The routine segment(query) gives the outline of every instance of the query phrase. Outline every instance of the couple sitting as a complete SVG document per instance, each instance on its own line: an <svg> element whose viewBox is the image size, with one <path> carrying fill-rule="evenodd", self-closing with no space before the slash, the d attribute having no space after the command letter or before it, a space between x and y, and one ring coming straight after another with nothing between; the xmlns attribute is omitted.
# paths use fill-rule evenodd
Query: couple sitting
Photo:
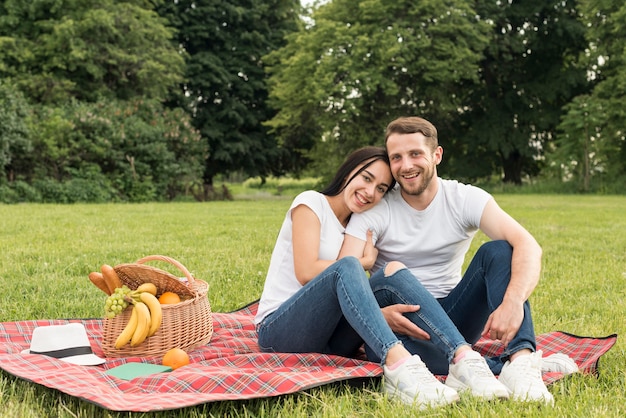
<svg viewBox="0 0 626 418"><path fill-rule="evenodd" d="M260 349L270 352L315 352L351 356L365 343L368 359L383 364L385 392L419 408L446 405L459 399L458 392L465 391L485 399L506 398L551 404L555 401L542 380L542 365L568 374L578 369L566 355L553 355L545 361L537 351L533 323L528 298L540 279L541 248L529 232L498 206L494 199L482 189L437 177L437 167L443 155L435 127L423 118L409 117L395 120L387 126L385 148L367 147L356 151L347 158L327 188L320 192L306 191L296 197L285 218L275 246L256 318ZM500 341L506 347L501 357L485 359L471 347L482 336ZM481 246L463 276L461 269L472 239L479 229L492 240ZM433 374L448 374L443 385ZM369 279L364 270L372 271Z"/></svg>

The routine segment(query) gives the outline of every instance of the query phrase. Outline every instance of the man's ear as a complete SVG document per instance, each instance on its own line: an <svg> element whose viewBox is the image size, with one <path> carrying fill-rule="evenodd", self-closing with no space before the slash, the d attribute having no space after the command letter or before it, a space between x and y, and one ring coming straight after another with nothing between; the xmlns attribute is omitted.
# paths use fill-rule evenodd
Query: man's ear
<svg viewBox="0 0 626 418"><path fill-rule="evenodd" d="M435 151L435 157L436 165L438 165L441 163L443 156L443 149L441 146L437 146L436 150Z"/></svg>

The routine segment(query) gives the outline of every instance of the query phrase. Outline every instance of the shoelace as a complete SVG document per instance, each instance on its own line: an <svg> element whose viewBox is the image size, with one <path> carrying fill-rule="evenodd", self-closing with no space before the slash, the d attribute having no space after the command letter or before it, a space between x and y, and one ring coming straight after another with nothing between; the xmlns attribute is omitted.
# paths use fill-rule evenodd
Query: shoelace
<svg viewBox="0 0 626 418"><path fill-rule="evenodd" d="M407 366L407 370L417 378L420 382L425 383L433 384L439 382L426 367L423 363L418 364L411 364Z"/></svg>
<svg viewBox="0 0 626 418"><path fill-rule="evenodd" d="M516 369L518 369L520 380L526 382L539 379L540 380L542 379L541 364L541 356L537 356L535 353L530 355L528 359L523 359L523 363L518 363Z"/></svg>
<svg viewBox="0 0 626 418"><path fill-rule="evenodd" d="M471 370L474 375L481 378L489 378L493 376L491 372L485 364L482 359L465 359L464 361Z"/></svg>

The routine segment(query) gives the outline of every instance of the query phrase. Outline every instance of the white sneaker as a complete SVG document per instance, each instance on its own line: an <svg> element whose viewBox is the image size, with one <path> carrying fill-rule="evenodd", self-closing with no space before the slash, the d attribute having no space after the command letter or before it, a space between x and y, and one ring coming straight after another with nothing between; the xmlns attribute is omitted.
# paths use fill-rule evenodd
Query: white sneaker
<svg viewBox="0 0 626 418"><path fill-rule="evenodd" d="M542 372L556 372L561 373L564 375L569 375L575 373L579 371L577 364L567 355L563 353L556 353L542 358Z"/></svg>
<svg viewBox="0 0 626 418"><path fill-rule="evenodd" d="M414 405L422 409L429 407L443 406L459 400L458 392L440 382L427 368L418 355L413 355L397 368L393 370L389 370L386 366L383 366L384 376L384 389L390 398L398 398L403 402L410 405Z"/></svg>
<svg viewBox="0 0 626 418"><path fill-rule="evenodd" d="M449 374L446 380L445 384L459 391L470 391L472 395L490 400L498 398L505 399L509 397L509 391L502 383L498 381L487 365L486 361L477 351L467 351L462 360L455 364L449 365Z"/></svg>
<svg viewBox="0 0 626 418"><path fill-rule="evenodd" d="M554 398L545 385L542 378L542 352L538 351L529 355L523 355L518 357L513 361L507 361L503 367L498 380L505 385L509 390L513 399L520 401L540 401L550 405L554 405Z"/></svg>

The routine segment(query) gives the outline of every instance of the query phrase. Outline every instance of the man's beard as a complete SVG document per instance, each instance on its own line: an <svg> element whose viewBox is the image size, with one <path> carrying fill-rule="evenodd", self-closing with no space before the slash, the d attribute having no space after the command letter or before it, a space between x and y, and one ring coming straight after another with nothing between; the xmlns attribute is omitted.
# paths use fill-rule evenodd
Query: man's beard
<svg viewBox="0 0 626 418"><path fill-rule="evenodd" d="M434 176L434 172L430 170L421 173L419 177L421 177L421 181L417 184L413 184L411 188L406 187L403 180L398 181L400 184L402 191L407 194L413 196L418 196L422 194L428 187L432 180Z"/></svg>

